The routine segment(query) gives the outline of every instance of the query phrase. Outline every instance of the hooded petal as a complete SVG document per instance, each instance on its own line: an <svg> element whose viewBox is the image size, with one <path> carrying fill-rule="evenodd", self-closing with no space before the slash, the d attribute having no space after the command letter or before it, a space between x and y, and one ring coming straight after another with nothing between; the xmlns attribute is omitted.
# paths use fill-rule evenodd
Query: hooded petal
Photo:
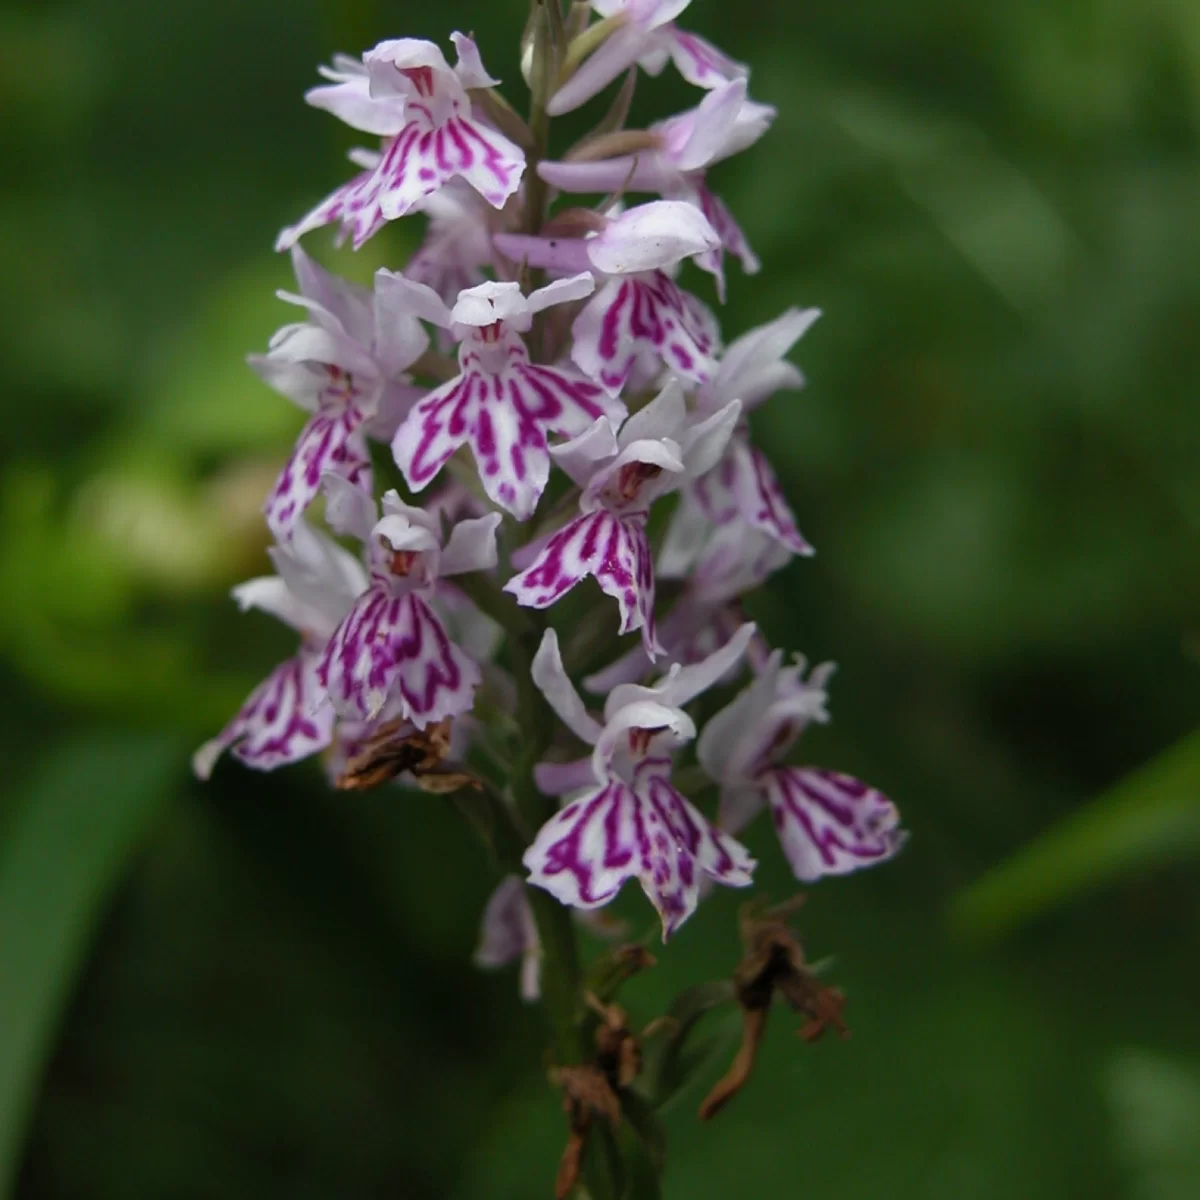
<svg viewBox="0 0 1200 1200"><path fill-rule="evenodd" d="M764 786L782 848L797 878L808 883L828 875L839 875L892 858L902 846L907 835L898 827L899 818L896 808L883 794L851 777L833 772L811 769L781 768L764 776Z"/></svg>
<svg viewBox="0 0 1200 1200"><path fill-rule="evenodd" d="M228 749L249 768L267 771L303 759L325 748L333 740L334 710L322 703L323 693L316 676L316 655L302 650L298 655L280 665L249 697L237 715L218 737L203 745L193 756L193 769L199 778L208 779L219 756Z"/></svg>
<svg viewBox="0 0 1200 1200"><path fill-rule="evenodd" d="M716 249L722 243L720 238L700 209L683 201L660 200L637 206L612 219L601 233L586 242L589 258L597 270L609 275L624 275L673 267L688 258Z"/></svg>

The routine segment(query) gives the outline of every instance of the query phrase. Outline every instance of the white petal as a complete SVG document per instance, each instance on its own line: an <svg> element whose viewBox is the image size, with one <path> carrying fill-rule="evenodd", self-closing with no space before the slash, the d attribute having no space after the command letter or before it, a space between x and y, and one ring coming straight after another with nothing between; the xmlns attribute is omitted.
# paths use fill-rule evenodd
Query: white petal
<svg viewBox="0 0 1200 1200"><path fill-rule="evenodd" d="M634 207L610 222L605 230L587 242L588 255L596 269L608 274L628 274L671 267L690 257L718 248L722 240L700 210L687 202L663 200Z"/></svg>
<svg viewBox="0 0 1200 1200"><path fill-rule="evenodd" d="M496 541L496 532L502 520L501 513L492 513L480 518L464 520L453 527L441 556L441 575L448 576L473 571L489 570L497 566L498 556Z"/></svg>
<svg viewBox="0 0 1200 1200"><path fill-rule="evenodd" d="M687 476L693 479L706 474L715 466L725 452L741 414L741 403L735 399L710 417L689 427L682 440L684 462Z"/></svg>
<svg viewBox="0 0 1200 1200"><path fill-rule="evenodd" d="M741 659L756 630L755 624L749 621L741 627L725 646L699 663L673 669L672 673L658 686L665 703L682 707L717 682Z"/></svg>
<svg viewBox="0 0 1200 1200"><path fill-rule="evenodd" d="M586 271L567 278L553 281L544 287L532 292L528 299L530 313L536 313L552 306L582 299L592 294L595 289L595 281L591 274Z"/></svg>
<svg viewBox="0 0 1200 1200"><path fill-rule="evenodd" d="M589 714L564 669L556 632L552 629L547 629L532 664L532 677L535 684L544 694L549 704L568 727L584 742L595 744L602 732L600 724Z"/></svg>

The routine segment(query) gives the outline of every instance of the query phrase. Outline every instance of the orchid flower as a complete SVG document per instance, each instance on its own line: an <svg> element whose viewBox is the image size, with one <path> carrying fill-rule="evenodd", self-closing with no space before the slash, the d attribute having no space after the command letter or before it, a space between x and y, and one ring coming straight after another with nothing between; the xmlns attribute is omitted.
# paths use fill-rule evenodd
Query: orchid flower
<svg viewBox="0 0 1200 1200"><path fill-rule="evenodd" d="M382 42L358 60L339 55L333 67L321 69L329 83L311 90L306 97L312 105L326 109L354 128L383 138L380 153L358 158L365 170L337 190L300 221L280 234L276 249L288 249L308 231L336 221L357 249L386 222L401 217L453 179L462 178L492 206L500 209L518 188L526 164L523 150L474 114L469 90L487 89L498 83L485 72L474 40L459 33L450 35L459 57L455 67L449 67L440 48L430 41L408 38Z"/></svg>
<svg viewBox="0 0 1200 1200"><path fill-rule="evenodd" d="M737 400L700 422L689 422L681 386L673 380L650 404L626 421L618 436L605 417L578 438L551 451L554 457L581 489L580 514L551 536L531 565L504 586L524 607L547 608L587 576L594 576L604 592L617 600L621 616L621 634L641 628L645 650L652 660L661 652L654 626L654 578L651 552L645 528L652 501L709 471L724 450L741 410Z"/></svg>
<svg viewBox="0 0 1200 1200"><path fill-rule="evenodd" d="M672 750L695 736L695 725L682 708L724 675L744 653L755 629L748 623L717 653L700 663L683 668L677 666L650 688L626 685L614 689L605 703L603 723L588 713L565 672L554 631L547 630L533 664L533 679L557 714L578 738L594 747L590 760L565 765L544 763L537 773L539 786L549 793L584 789L539 831L523 858L531 883L546 889L566 904L590 910L611 902L627 879L635 877L660 915L665 941L697 907L701 873L729 886L748 886L755 864L743 846L713 826L671 783Z"/></svg>
<svg viewBox="0 0 1200 1200"><path fill-rule="evenodd" d="M721 785L720 818L722 828L735 833L768 805L783 851L797 878L810 883L824 876L843 874L890 859L905 841L895 806L883 794L851 777L832 771L777 765L811 721L828 721L826 684L834 668L831 663L814 668L806 680L804 660L799 657L785 668L781 651L775 651L760 676L729 705L708 722L697 745L698 759L709 775Z"/></svg>
<svg viewBox="0 0 1200 1200"><path fill-rule="evenodd" d="M451 640L431 604L438 581L443 577L493 568L497 561L495 536L500 514L465 520L454 526L443 545L435 516L404 504L392 490L382 497L382 516L368 525L375 505L368 497L355 521L345 521L367 545L370 565L369 581L330 638L317 666L317 677L338 714L351 719L375 719L392 700L402 716L418 728L468 712L481 677L478 665Z"/></svg>
<svg viewBox="0 0 1200 1200"><path fill-rule="evenodd" d="M735 79L715 87L696 108L651 126L647 132L655 148L595 161L551 161L538 164L538 174L549 183L567 193L651 192L696 206L718 235L716 244L697 256L698 265L715 276L721 301L725 294L723 256L726 251L739 258L747 274L757 273L761 266L738 224L722 200L706 186L706 172L711 166L753 145L766 132L775 116L775 108L748 100L744 79Z"/></svg>
<svg viewBox="0 0 1200 1200"><path fill-rule="evenodd" d="M249 363L270 386L312 414L263 506L268 525L277 538L286 538L318 492L322 476L329 471L370 492L371 470L365 434L389 434L419 393L404 372L426 351L430 340L417 319L404 308L405 294L394 286L396 276L385 270L377 272L373 292L333 276L314 263L298 245L291 253L300 294L279 291L280 298L306 309L309 320L284 326L272 337L267 354L250 356Z"/></svg>
<svg viewBox="0 0 1200 1200"><path fill-rule="evenodd" d="M493 264L492 231L494 211L478 193L459 180L453 180L439 191L431 194L417 206L417 210L427 215L428 223L424 240L404 269L405 276L433 289L446 305L453 305L459 293L485 281L484 269Z"/></svg>
<svg viewBox="0 0 1200 1200"><path fill-rule="evenodd" d="M557 272L589 270L603 281L599 289L572 324L572 357L579 368L617 394L637 369L638 381L653 380L665 368L699 384L708 380L716 367L713 356L720 339L715 318L703 303L677 286L667 270L719 245L719 238L702 213L685 203L662 201L636 207L614 218L590 213L591 236L575 238L496 235L496 246L515 261Z"/></svg>
<svg viewBox="0 0 1200 1200"><path fill-rule="evenodd" d="M712 88L727 80L745 75L749 71L705 40L674 25L674 19L687 8L691 0L591 0L591 8L617 27L553 96L548 106L551 115L558 116L579 107L636 63L651 76L660 74L669 58L688 82L703 88Z"/></svg>
<svg viewBox="0 0 1200 1200"><path fill-rule="evenodd" d="M287 542L277 544L269 552L278 574L254 579L235 587L233 595L242 610L261 609L298 631L301 641L297 654L280 665L255 689L236 716L219 735L202 746L193 757L194 772L202 779L208 779L219 756L228 749L247 767L267 771L305 758L329 746L334 734L335 713L322 703L323 689L317 675L322 650L367 581L360 561L331 539L299 521Z"/></svg>
<svg viewBox="0 0 1200 1200"><path fill-rule="evenodd" d="M708 529L730 526L757 530L774 539L791 554L809 556L814 550L802 536L767 456L751 442L748 426L743 422L731 439L721 460L708 474L686 487L664 543L664 556L669 560L663 574L683 575L691 568ZM799 390L805 385L801 371L783 357L820 315L819 310L790 309L770 324L752 330L727 348L714 379L697 394L698 412L717 412L732 397L737 396L748 414L780 389Z"/></svg>
<svg viewBox="0 0 1200 1200"><path fill-rule="evenodd" d="M518 284L490 282L461 292L452 310L430 289L406 280L411 297L429 323L452 330L459 343L460 375L418 401L395 435L392 453L414 492L426 487L460 446L470 444L487 497L523 521L531 515L548 480L550 468L548 433L576 436L601 416L620 421L625 406L591 381L570 369L532 363L521 334L530 329L534 315L549 307L588 296L595 286L589 274L556 281L524 297Z"/></svg>

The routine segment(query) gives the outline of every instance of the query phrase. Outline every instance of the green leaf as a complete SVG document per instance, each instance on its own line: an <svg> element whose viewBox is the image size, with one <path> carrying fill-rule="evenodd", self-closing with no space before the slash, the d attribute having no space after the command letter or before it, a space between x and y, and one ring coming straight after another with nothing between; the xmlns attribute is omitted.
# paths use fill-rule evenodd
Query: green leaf
<svg viewBox="0 0 1200 1200"><path fill-rule="evenodd" d="M1132 1176L1136 1200L1187 1200L1200 1194L1200 1076L1171 1061L1142 1050L1126 1050L1116 1057L1106 1073L1106 1089L1114 1120L1116 1149Z"/></svg>
<svg viewBox="0 0 1200 1200"><path fill-rule="evenodd" d="M163 796L165 785L181 759L176 745L162 736L90 735L58 745L19 795L0 842L0 961L3 965L3 985L0 989L0 1196L9 1196L42 1068L62 1011L85 958L91 936L108 897Z"/></svg>
<svg viewBox="0 0 1200 1200"><path fill-rule="evenodd" d="M957 897L951 913L954 925L964 933L977 936L1002 934L1058 902L1136 867L1161 864L1200 850L1200 731L1196 731L988 874Z"/></svg>

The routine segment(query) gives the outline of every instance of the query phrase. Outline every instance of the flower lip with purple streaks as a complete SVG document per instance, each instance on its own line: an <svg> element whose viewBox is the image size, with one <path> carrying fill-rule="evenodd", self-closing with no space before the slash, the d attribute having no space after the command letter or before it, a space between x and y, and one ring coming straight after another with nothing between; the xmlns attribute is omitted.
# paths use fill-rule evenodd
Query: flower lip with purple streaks
<svg viewBox="0 0 1200 1200"><path fill-rule="evenodd" d="M883 794L847 774L778 765L810 723L828 721L826 685L833 671L832 663L817 667L805 678L806 663L800 658L785 668L782 653L776 650L757 679L706 725L696 748L703 769L721 786L720 813L721 827L735 833L768 805L783 849L796 877L804 881L845 873L889 859L899 852L905 839L895 807Z"/></svg>
<svg viewBox="0 0 1200 1200"><path fill-rule="evenodd" d="M360 63L341 55L325 74L331 83L310 91L308 101L331 112L356 129L382 137L380 151L362 173L330 195L296 225L282 231L276 249L288 249L308 231L337 221L357 249L385 223L403 216L453 180L462 179L495 208L501 208L519 187L526 163L522 149L475 115L468 89L492 87L498 82L485 73L474 41L457 32L451 36L459 57L452 69L436 44L418 39L384 41L364 55Z"/></svg>

